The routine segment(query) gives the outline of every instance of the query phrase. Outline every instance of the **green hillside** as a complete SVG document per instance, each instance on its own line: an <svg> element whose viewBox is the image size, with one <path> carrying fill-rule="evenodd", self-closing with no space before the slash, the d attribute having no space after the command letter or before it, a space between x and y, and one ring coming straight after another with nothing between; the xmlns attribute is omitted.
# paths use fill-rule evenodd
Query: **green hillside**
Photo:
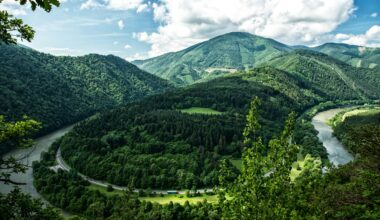
<svg viewBox="0 0 380 220"><path fill-rule="evenodd" d="M374 48L364 47L352 45L332 43L328 43L311 49L321 52L347 63L355 67L374 68L380 68L380 48Z"/></svg>
<svg viewBox="0 0 380 220"><path fill-rule="evenodd" d="M147 71L163 78L171 81L178 85L187 85L192 83L211 79L225 74L231 72L244 69L249 69L285 52L292 50L291 48L274 40L256 36L247 33L237 32L231 33L219 36L181 51L165 54L161 56L150 59L137 61L132 62L141 68Z"/></svg>
<svg viewBox="0 0 380 220"><path fill-rule="evenodd" d="M264 64L286 71L291 74L302 79L311 88L321 92L321 96L331 99L368 99L366 98L377 99L380 95L380 71L375 69L357 68L351 66L341 61L335 59L324 54L306 50L296 50L296 51L277 57Z"/></svg>
<svg viewBox="0 0 380 220"><path fill-rule="evenodd" d="M92 54L81 57L58 57L38 52L34 50L18 46L0 45L0 104L0 114L5 115L7 119L12 120L20 118L25 114L41 121L44 126L43 132L51 131L89 116L98 111L105 110L154 93L162 91L171 87L167 82L142 70L120 58L113 56L104 56Z"/></svg>
<svg viewBox="0 0 380 220"><path fill-rule="evenodd" d="M121 108L99 115L84 122L75 128L72 133L64 137L56 147L61 146L62 155L66 162L79 171L91 177L119 185L126 185L132 177L136 188L160 188L164 189L200 187L210 187L217 184L218 168L220 160L226 157L232 157L239 158L243 147L241 133L244 127L245 117L249 102L253 96L259 96L263 102L260 107L263 141L267 142L271 137L279 133L288 114L292 111L301 113L306 109L322 101L326 101L325 93L315 89L300 77L269 67L263 67L197 84L162 94L149 97ZM308 139L303 152L322 157L327 158L324 148L314 139ZM311 128L299 127L297 142L303 147L306 135ZM202 113L194 114L183 113L183 109L195 109L202 109ZM219 112L223 114L202 114L206 111Z"/></svg>

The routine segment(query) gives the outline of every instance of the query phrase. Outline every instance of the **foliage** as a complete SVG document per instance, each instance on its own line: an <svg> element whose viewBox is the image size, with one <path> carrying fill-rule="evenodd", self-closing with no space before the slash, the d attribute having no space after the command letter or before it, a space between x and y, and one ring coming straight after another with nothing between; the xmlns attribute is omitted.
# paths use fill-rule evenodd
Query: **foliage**
<svg viewBox="0 0 380 220"><path fill-rule="evenodd" d="M79 57L56 57L19 46L7 45L0 45L1 52L0 57L0 93L0 114L6 115L8 120L19 120L25 114L42 122L44 126L40 134L55 130L71 123L77 122L97 112L133 101L150 94L162 91L171 87L168 83L152 75L140 70L135 66L120 58L112 56L90 55Z"/></svg>
<svg viewBox="0 0 380 220"><path fill-rule="evenodd" d="M292 163L296 160L297 146L291 143L292 134L295 121L295 117L294 113L290 114L285 126L285 128L280 137L270 140L268 146L263 145L262 139L258 134L260 127L257 108L260 101L256 97L252 102L247 117L247 123L243 133L244 137L244 143L246 147L243 153L242 173L235 181L231 183L227 180L231 173L223 163L221 168L224 175L220 175L220 180L224 189L220 191L220 204L222 208L223 217L229 219L284 219L290 217L293 213L291 208L289 208L292 195L291 194L293 186L290 180L290 171L292 167ZM232 196L232 199L226 199L226 195Z"/></svg>
<svg viewBox="0 0 380 220"><path fill-rule="evenodd" d="M56 210L50 207L45 208L43 202L39 199L33 199L30 195L21 193L20 188L16 188L6 195L0 194L0 212L1 214L0 219L5 220L9 219L28 220L32 219L35 220L58 220L63 219Z"/></svg>
<svg viewBox="0 0 380 220"><path fill-rule="evenodd" d="M35 31L30 26L23 23L22 19L15 18L10 14L6 11L0 11L0 43L3 42L7 44L17 44L17 39L26 40L30 42L34 37ZM26 3L30 3L32 11L39 7L45 10L46 12L50 12L53 6L59 7L60 4L58 0L20 0L19 3L24 6ZM4 1L0 0L0 4Z"/></svg>
<svg viewBox="0 0 380 220"><path fill-rule="evenodd" d="M0 11L0 43L3 42L7 44L16 44L17 42L17 38L22 40L26 40L30 42L34 37L35 32L30 26L23 23L22 19L19 19L15 18L6 11Z"/></svg>
<svg viewBox="0 0 380 220"><path fill-rule="evenodd" d="M46 207L41 200L32 199L30 195L21 193L20 189L16 187L16 188L6 195L0 194L0 219L61 219L58 213L50 207ZM41 127L42 124L25 116L22 121L12 122L6 122L3 116L0 115L0 149L4 150L4 148L30 147L34 144L31 138L30 140L31 135ZM15 181L11 179L11 173L22 173L26 171L27 167L26 165L22 164L15 157L0 157L0 184L6 184L21 185L25 183Z"/></svg>
<svg viewBox="0 0 380 220"><path fill-rule="evenodd" d="M0 148L1 152L17 148L27 148L33 146L33 141L30 137L41 128L41 123L31 119L25 116L22 121L12 122L8 122L4 120L4 116L0 115ZM1 157L0 160L0 182L7 184L13 184L20 185L24 183L16 182L10 179L11 173L16 173L25 172L27 168L24 164L20 164L17 159L12 157L6 158Z"/></svg>

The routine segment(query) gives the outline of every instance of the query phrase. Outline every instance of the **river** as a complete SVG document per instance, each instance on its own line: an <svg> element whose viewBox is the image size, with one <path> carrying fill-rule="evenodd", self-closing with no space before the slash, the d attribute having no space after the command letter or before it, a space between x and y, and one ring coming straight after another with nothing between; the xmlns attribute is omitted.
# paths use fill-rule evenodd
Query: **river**
<svg viewBox="0 0 380 220"><path fill-rule="evenodd" d="M24 185L19 186L22 192L30 194L33 198L42 198L36 190L33 185L33 181L32 170L31 166L33 161L39 161L40 159L41 152L47 151L51 144L56 140L61 137L69 131L71 130L74 125L71 125L41 137L35 140L36 142L35 146L31 148L25 149L18 149L10 152L4 156L5 158L12 156L20 160L21 164L27 164L29 167L25 173L13 174L11 175L11 179L18 182L27 183ZM7 193L11 191L14 187L13 185L6 185L0 182L0 193Z"/></svg>
<svg viewBox="0 0 380 220"><path fill-rule="evenodd" d="M333 135L333 131L331 127L327 124L328 120L334 117L335 115L344 110L344 108L337 108L321 112L315 115L312 120L313 127L318 131L318 138L323 144L327 151L329 160L336 166L345 164L353 160L353 156L349 153L337 138Z"/></svg>

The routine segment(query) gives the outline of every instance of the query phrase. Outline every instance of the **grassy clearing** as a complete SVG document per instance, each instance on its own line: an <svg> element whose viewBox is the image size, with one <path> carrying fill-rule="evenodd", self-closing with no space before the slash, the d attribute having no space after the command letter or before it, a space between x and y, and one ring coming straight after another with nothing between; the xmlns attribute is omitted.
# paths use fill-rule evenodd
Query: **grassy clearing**
<svg viewBox="0 0 380 220"><path fill-rule="evenodd" d="M182 205L185 204L186 201L189 201L189 203L193 203L202 202L205 200L207 200L207 202L213 203L217 203L218 201L217 195L208 195L202 194L201 196L195 197L191 197L189 198L185 196L187 195L180 195L176 194L178 195L164 195L163 197L159 196L151 197L140 197L139 199L143 201L158 202L156 203L163 204L167 204L171 202L176 203L178 203Z"/></svg>
<svg viewBox="0 0 380 220"><path fill-rule="evenodd" d="M230 159L231 163L238 169L241 170L242 166L242 159Z"/></svg>
<svg viewBox="0 0 380 220"><path fill-rule="evenodd" d="M379 107L375 107L371 106L373 107L355 108L349 109L345 111L339 113L332 118L328 121L328 124L334 128L338 124L345 121L348 118L354 116L368 116L375 115L380 113L380 109Z"/></svg>
<svg viewBox="0 0 380 220"><path fill-rule="evenodd" d="M217 111L210 108L193 107L187 109L183 109L179 110L183 113L194 114L200 114L215 115L219 115L224 113Z"/></svg>
<svg viewBox="0 0 380 220"><path fill-rule="evenodd" d="M123 195L124 192L123 191L114 189L114 190L110 192L104 187L98 185L92 184L88 186L88 189L96 191L97 190L101 193L108 196L119 195Z"/></svg>

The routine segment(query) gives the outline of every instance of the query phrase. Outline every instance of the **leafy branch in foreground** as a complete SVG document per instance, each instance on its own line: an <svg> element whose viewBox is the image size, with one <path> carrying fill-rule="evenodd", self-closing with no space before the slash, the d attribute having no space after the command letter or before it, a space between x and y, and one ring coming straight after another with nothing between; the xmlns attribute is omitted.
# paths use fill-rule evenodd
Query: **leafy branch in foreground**
<svg viewBox="0 0 380 220"><path fill-rule="evenodd" d="M221 185L225 190L220 191L220 199L219 203L222 209L223 217L227 219L283 219L293 215L290 205L293 184L290 179L290 172L292 168L292 163L296 160L298 148L292 141L292 135L295 122L295 114L291 113L285 124L285 128L279 138L272 139L267 146L264 145L262 139L258 134L260 127L258 120L258 105L261 103L257 97L252 102L247 117L247 123L243 133L245 148L243 155L242 171L239 177L232 183L228 182L230 173L224 162L221 167L221 174L220 178Z"/></svg>
<svg viewBox="0 0 380 220"><path fill-rule="evenodd" d="M22 19L16 18L12 15L5 11L0 11L0 42L3 42L7 44L17 44L17 39L26 40L29 42L34 38L35 31L33 30L31 26L24 24ZM29 2L33 11L38 7L39 7L46 11L46 12L50 12L53 6L59 7L60 4L58 0L15 0L21 4L19 5L24 5ZM0 4L3 3L3 0L0 0Z"/></svg>
<svg viewBox="0 0 380 220"><path fill-rule="evenodd" d="M6 146L14 149L17 148L27 148L32 146L34 142L30 137L41 128L41 123L29 118L25 116L22 121L12 122L7 122L4 120L4 116L0 115L0 147L2 148ZM23 158L19 158L17 159L13 157L5 158L1 157L0 160L0 182L3 182L5 184L9 184L22 185L23 183L16 182L10 179L11 173L21 173L27 171L27 165L22 164L18 161Z"/></svg>

